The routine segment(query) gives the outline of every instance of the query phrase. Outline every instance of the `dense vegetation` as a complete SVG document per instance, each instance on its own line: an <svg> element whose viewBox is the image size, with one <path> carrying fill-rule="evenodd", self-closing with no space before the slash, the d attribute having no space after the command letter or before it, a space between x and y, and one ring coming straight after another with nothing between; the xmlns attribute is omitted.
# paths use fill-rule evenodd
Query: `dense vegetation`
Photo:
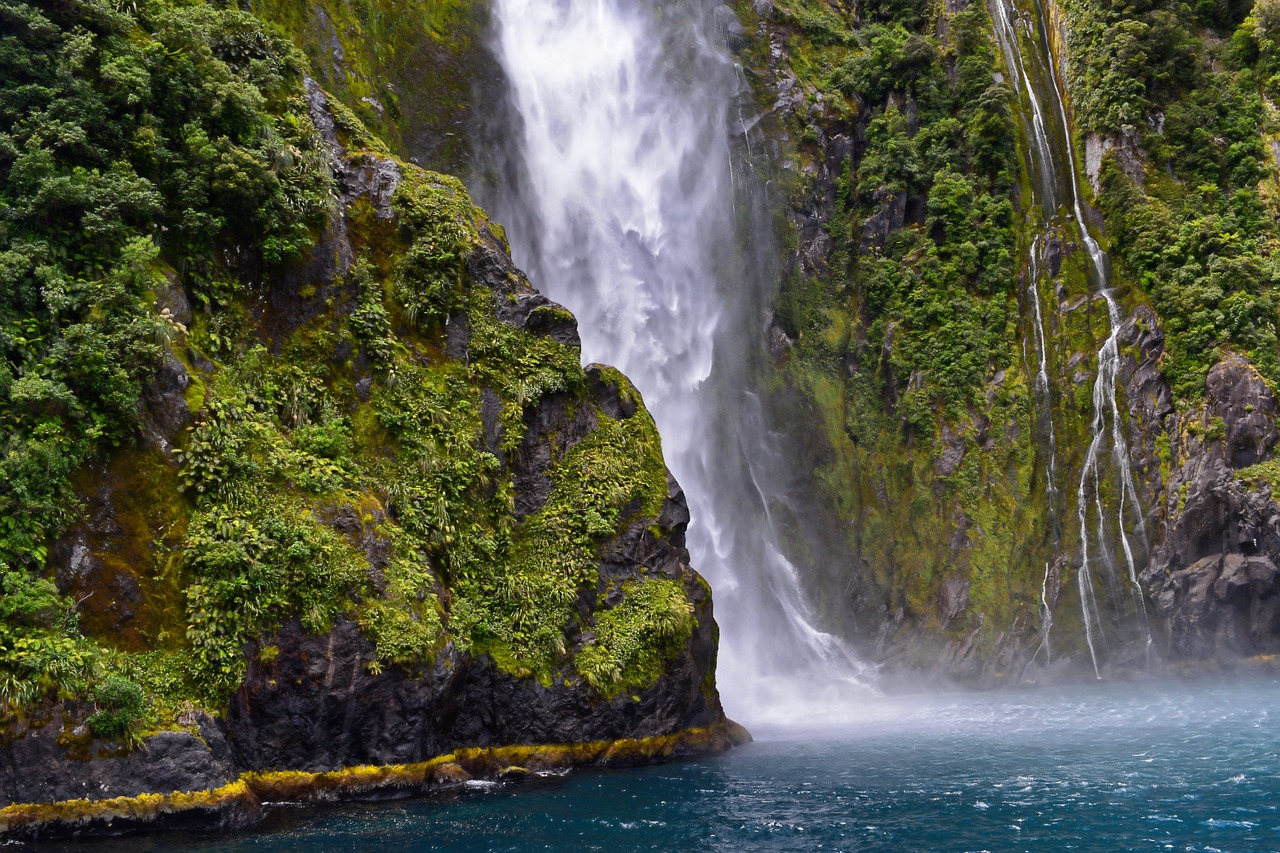
<svg viewBox="0 0 1280 853"><path fill-rule="evenodd" d="M1017 344L1021 231L1017 203L1025 184L1019 168L1016 98L996 72L1001 69L987 9L979 2L953 13L913 3L879 3L854 11L849 5L795 0L775 3L766 26L787 38L786 64L803 96L784 117L784 130L799 140L794 161L781 176L794 212L821 216L830 249L815 262L814 238L797 232L791 240L804 242L776 303L777 321L792 343L776 370L777 405L815 415L790 422L797 442L822 448L814 474L841 533L844 561L814 565L814 587L833 625L848 625L850 610L867 634L896 611L929 620L943 579L957 572L972 579L972 596L993 624L1001 623L1030 589L1009 576L1009 553L1035 529L1046 508L1034 504L1029 469L1034 456L1029 386L1019 372L1023 356ZM948 446L955 459L944 468L936 458Z"/></svg>
<svg viewBox="0 0 1280 853"><path fill-rule="evenodd" d="M831 121L855 121L865 128L865 144L840 164L834 211L826 227L833 242L828 281L820 282L811 270L797 270L784 287L778 308L783 326L809 360L848 358L871 369L862 371L868 382L903 389L894 409L913 431L931 435L936 405L948 405L954 414L975 401L989 365L1006 366L1012 356L1007 333L1017 305L1012 301L1016 242L1010 191L1018 179L1010 89L993 81L995 58L986 9L979 3L952 17L946 36L938 37L933 20L913 4L879 4L862 11L863 25L854 30L849 12L838 13L823 3L778 3L773 14L799 27L792 41L792 61L815 91L826 96ZM867 322L866 334L851 342L834 336L842 331L828 326L831 311ZM874 368L887 338L892 340L890 371L882 375ZM850 428L875 430L875 419L863 411ZM809 128L809 139L837 128ZM880 396L882 387L867 387L867 400ZM863 224L884 220L881 234Z"/></svg>
<svg viewBox="0 0 1280 853"><path fill-rule="evenodd" d="M306 53L312 75L393 148L429 168L459 174L466 166L467 149L474 127L473 98L485 99L476 92L493 74L486 52L480 49L490 4L466 0L249 0L240 6L281 29Z"/></svg>
<svg viewBox="0 0 1280 853"><path fill-rule="evenodd" d="M657 435L646 414L617 421L593 407L576 350L499 322L490 290L467 276L464 262L489 225L455 180L409 168L392 204L403 228L387 225L362 201L349 211L358 261L342 280L306 282L294 295L310 307L275 334L263 325L282 286L339 208L327 148L310 121L301 78L313 72L353 108L333 107L346 146L390 156L359 119L384 130L400 148L456 162L458 137L435 149L414 145L461 129L483 9L462 0L416 0L402 8L433 35L416 44L384 0L229 4L194 0L0 0L0 622L0 706L10 711L54 695L92 702L92 731L113 738L166 722L191 702L217 708L243 676L248 648L267 664L279 650L261 644L287 619L320 633L351 617L378 651L372 667L422 665L447 639L531 678L579 677L606 694L648 683L694 629L689 604L676 583L632 578L600 593L600 617L577 625L581 591L595 586L600 545L621 528L655 518L666 491ZM788 43L779 61L764 38L749 45L746 60L760 74L796 75L796 101L769 120L793 142L776 174L794 218L820 223L822 241L790 231L795 258L776 302L776 323L788 341L771 379L802 441L822 446L816 478L847 539L849 563L827 567L826 612L906 616L951 635L1031 624L1048 563L1074 546L1057 538L1027 371L1026 255L1033 225L1017 110L985 5L774 0L765 24ZM1095 200L1125 306L1151 302L1169 338L1161 367L1183 409L1195 407L1207 372L1226 350L1245 352L1273 383L1280 380L1276 333L1280 3L1070 0L1049 10L1065 19L1067 74L1077 145L1109 139ZM104 634L101 614L57 591L50 552L84 517L87 482L105 471L114 488L147 494L151 516L124 526L148 531L137 578L150 602L136 642ZM1106 322L1086 310L1084 260L1066 251L1051 349L1060 446L1078 447L1092 409L1086 372ZM588 409L596 428L556 460L545 505L517 519L510 466L532 406L554 395ZM182 365L192 428L164 454L142 440L146 383L170 359ZM951 577L964 578L969 609L957 618L939 616L940 588ZM448 324L460 316L468 329L467 358L448 355ZM157 307L175 290L196 306L189 324ZM500 428L491 442L483 411L492 394ZM436 111L417 99L442 72Z"/></svg>
<svg viewBox="0 0 1280 853"><path fill-rule="evenodd" d="M142 382L158 361L162 346L182 331L149 308L167 270L181 270L194 297L211 304L234 293L230 257L261 269L288 263L310 246L311 232L329 213L332 192L324 152L300 97L300 62L290 46L242 13L197 5L78 3L32 5L8 2L0 6L4 34L0 43L0 266L0 433L5 444L0 462L0 565L5 566L6 603L0 654L4 700L27 698L50 685L74 691L85 689L100 653L75 631L74 612L42 576L50 542L77 517L72 477L88 461L134 441Z"/></svg>
<svg viewBox="0 0 1280 853"><path fill-rule="evenodd" d="M193 705L218 710L244 676L249 651L267 666L281 653L268 639L287 620L322 635L341 617L355 621L376 651L369 668L426 666L448 640L522 677L582 679L607 694L651 684L693 633L692 609L679 583L638 577L601 589L599 630L579 622L582 594L596 589L600 547L620 530L654 523L668 492L659 439L647 412L616 421L593 404L577 349L499 321L494 286L471 278L464 263L491 226L456 180L402 164L389 218L364 198L342 211L331 172L333 154L308 117L302 53L247 12L194 0L74 0L37 6L5 0L0 6L0 441L0 716L57 696L88 701L93 734L126 739L173 722ZM106 489L129 554L96 555L146 594L126 628L103 613L106 589L74 600L55 587L53 545L86 519L86 492ZM550 495L537 511L517 518L511 466L533 407L552 397L587 418L591 430L552 460ZM190 425L171 448L152 441L144 390L167 362L188 379L182 401ZM330 280L298 280L298 269L337 214L345 212L356 263ZM346 108L330 100L339 138L354 157L391 157ZM449 322L466 326L465 356L450 353ZM635 398L626 378L606 370L600 380ZM188 322L173 312L174 296L195 307ZM485 424L486 399L497 402L496 424Z"/></svg>
<svg viewBox="0 0 1280 853"><path fill-rule="evenodd" d="M1271 100L1280 94L1272 3L1191 4L1179 2L1131 4L1074 0L1066 5L1070 22L1070 78L1081 132L1126 137L1136 143L1145 166L1136 185L1111 161L1103 172L1100 202L1124 274L1150 296L1169 336L1165 374L1181 398L1194 399L1202 393L1205 376L1224 348L1245 352L1273 382L1280 379L1275 323L1280 270L1275 257L1277 239L1274 167L1265 145L1277 122Z"/></svg>

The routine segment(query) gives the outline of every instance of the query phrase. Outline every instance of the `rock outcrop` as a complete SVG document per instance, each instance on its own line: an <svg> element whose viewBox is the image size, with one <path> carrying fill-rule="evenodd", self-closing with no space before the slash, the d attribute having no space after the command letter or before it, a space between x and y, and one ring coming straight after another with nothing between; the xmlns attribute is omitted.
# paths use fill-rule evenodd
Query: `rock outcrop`
<svg viewBox="0 0 1280 853"><path fill-rule="evenodd" d="M31 836L119 831L189 812L193 822L226 827L253 822L285 772L292 798L344 790L394 797L475 776L496 776L518 761L501 749L545 747L532 766L638 762L732 746L749 736L724 718L714 680L717 635L709 588L690 566L683 536L690 516L678 483L666 472L664 494L612 509L604 505L587 535L595 562L575 590L568 624L550 626L562 639L550 672L537 673L450 633L448 603L453 597L445 571L418 553L430 581L409 604L445 599L438 612L404 617L407 624L435 615L445 630L429 656L388 660L359 614L362 596L385 595L395 549L387 529L397 524L395 503L357 513L350 505L317 503L308 516L352 544L367 582L324 631L297 612L239 647L244 673L225 707L181 710L158 730L112 740L93 735L90 703L47 700L0 723L0 833ZM188 426L212 418L189 388L195 380L212 382L226 367L200 354L171 347L143 395L143 445L82 474L85 517L52 550L58 588L79 603L82 626L90 635L126 651L144 651L161 636L170 650L182 625L188 578L179 569L192 507L178 486ZM327 95L308 80L305 94L312 119L329 147L339 202L309 256L277 275L271 294L250 316L277 346L306 328L343 322L361 299L351 282L373 227L397 253L415 234L393 199L411 167L370 149L353 150L342 140ZM476 440L511 485L511 529L539 515L564 486L563 462L607 425L627 435L655 436L648 445L625 444L632 456L658 453L655 431L637 391L615 370L595 364L582 370L573 362L576 379L513 401L491 387L479 389ZM490 311L497 322L576 356L579 342L574 316L536 291L513 264L496 229L481 217L459 276L485 296L478 306L455 307L419 360L468 365L476 356L475 310ZM594 682L574 669L576 655L600 650L601 618L648 584L662 584L689 628L640 670L625 656ZM340 341L333 357L356 405L367 404L375 385L371 355ZM193 321L182 286L171 281L156 310ZM349 769L370 766L394 768L372 783Z"/></svg>
<svg viewBox="0 0 1280 853"><path fill-rule="evenodd" d="M1230 354L1208 373L1204 408L1183 415L1171 424L1178 464L1157 494L1157 515L1162 535L1143 579L1168 629L1168 651L1172 660L1225 660L1280 652L1280 571L1274 562L1280 555L1280 507L1274 493L1276 475L1272 453L1277 441L1275 393L1246 358Z"/></svg>

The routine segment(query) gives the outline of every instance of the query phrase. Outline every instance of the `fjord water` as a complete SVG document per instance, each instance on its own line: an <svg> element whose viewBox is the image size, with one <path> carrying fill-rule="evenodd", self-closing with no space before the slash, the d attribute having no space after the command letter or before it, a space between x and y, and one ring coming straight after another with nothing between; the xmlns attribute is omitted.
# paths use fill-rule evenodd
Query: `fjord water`
<svg viewBox="0 0 1280 853"><path fill-rule="evenodd" d="M658 424L668 465L686 493L692 517L687 539L694 567L712 583L721 635L718 680L728 713L745 723L806 716L867 695L865 669L838 638L818 628L804 596L798 568L784 555L775 514L797 510L785 453L753 391L753 371L764 354L770 295L779 276L768 205L757 177L748 172L746 106L751 103L741 72L724 44L736 23L727 7L703 0L643 4L627 0L496 0L496 54L506 74L511 103L501 126L514 129L478 155L500 179L478 184L475 195L506 225L514 257L536 286L577 314L585 359L613 364L633 379Z"/></svg>
<svg viewBox="0 0 1280 853"><path fill-rule="evenodd" d="M624 771L584 771L505 786L476 786L444 799L346 806L321 812L277 809L274 832L215 842L176 837L129 841L129 851L248 853L390 851L682 850L845 851L1263 851L1280 849L1280 713L1280 678L1250 680L1169 681L873 699L841 727L808 733L760 729L757 742L719 757Z"/></svg>

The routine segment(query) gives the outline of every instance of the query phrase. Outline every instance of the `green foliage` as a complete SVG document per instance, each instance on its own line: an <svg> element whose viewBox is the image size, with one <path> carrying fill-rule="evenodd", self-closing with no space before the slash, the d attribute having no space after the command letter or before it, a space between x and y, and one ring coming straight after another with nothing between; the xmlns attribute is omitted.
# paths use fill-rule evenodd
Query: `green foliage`
<svg viewBox="0 0 1280 853"><path fill-rule="evenodd" d="M489 69L478 46L486 31L488 8L471 0L249 0L240 5L281 28L308 54L315 78L344 104L336 109L340 139L351 148L387 151L387 144L403 156L408 146L430 139L431 168L458 173L466 163L467 134L456 131L468 123L475 80Z"/></svg>
<svg viewBox="0 0 1280 853"><path fill-rule="evenodd" d="M543 678L572 669L566 641L580 599L594 591L601 547L622 529L653 524L667 492L656 427L643 410L619 422L594 409L577 349L507 324L498 309L524 281L476 282L465 264L488 226L457 180L402 164L392 223L348 218L360 258L345 281L310 282L284 295L279 280L311 249L335 202L328 149L309 119L300 53L233 4L180 0L76 0L60 4L0 3L0 425L0 710L15 711L40 698L79 697L97 705L88 725L97 736L134 742L150 725L170 725L194 703L217 709L241 682L253 647L264 666L283 653L270 639L286 622L322 634L340 618L355 620L376 651L371 669L429 663L447 640L494 656L503 667ZM45 577L48 548L79 515L73 479L137 439L143 387L166 353L188 367L193 422L173 454L181 487L142 550L159 563L122 569L172 582L176 602L149 651L129 653L98 646L79 632L75 606ZM522 446L534 407L546 404L582 415L583 434L557 444L547 505L518 519L511 462ZM352 113L330 99L340 139L361 149L386 152ZM189 329L152 306L175 287L196 307ZM310 299L328 299L263 332L281 297ZM383 4L369 0L360 19L369 32L390 31ZM430 20L451 22L463 5L443 3ZM658 619L665 650L682 630ZM624 397L640 400L624 378L605 371ZM121 538L147 533L149 518Z"/></svg>
<svg viewBox="0 0 1280 853"><path fill-rule="evenodd" d="M601 694L611 696L625 689L648 687L661 675L665 662L688 644L695 625L692 606L679 583L671 580L647 578L622 584L622 601L596 616L594 639L576 655L575 664L582 677Z"/></svg>
<svg viewBox="0 0 1280 853"><path fill-rule="evenodd" d="M0 576L0 660L0 711L7 711L30 703L48 690L73 695L83 688L99 657L99 651L76 633L76 614L71 602L59 594L52 583L21 569L4 571Z"/></svg>
<svg viewBox="0 0 1280 853"><path fill-rule="evenodd" d="M305 628L317 634L329 630L335 615L348 607L353 592L363 580L359 559L351 545L331 528L320 523L304 506L263 496L256 500L241 498L235 511L221 505L193 515L186 543L186 562L194 580L187 588L188 638L195 652L201 684L211 698L238 685L245 669L244 644L279 624L286 617L297 614Z"/></svg>
<svg viewBox="0 0 1280 853"><path fill-rule="evenodd" d="M955 412L975 402L987 371L1007 365L1013 354L1007 334L1017 252L1014 210L1010 195L1017 173L1014 121L1009 87L991 82L997 66L987 14L981 3L949 17L945 31L920 14L919 4L884 4L868 10L869 22L857 30L846 21L844 38L823 49L827 71L801 80L825 97L837 90L862 105L860 120L866 123L864 150L848 164L837 185L836 209L827 228L834 244L828 280L794 277L783 286L776 303L778 322L798 342L802 363L818 370L842 370L851 355L839 349L864 345L867 353L888 353L889 385L917 385L898 397L895 407L902 423L918 434L932 434L936 406ZM865 236L863 226L889 216L894 205L907 210L905 227L883 238ZM857 343L839 329L865 328L870 340ZM784 4L793 15L813 4L795 0ZM807 47L792 41L793 67ZM910 221L919 199L926 213L919 221ZM875 382L865 389L880 396L884 386ZM874 401L865 400L851 405L865 411Z"/></svg>
<svg viewBox="0 0 1280 853"><path fill-rule="evenodd" d="M595 587L599 547L611 534L639 520L656 518L666 494L665 472L655 425L644 411L618 422L598 411L596 429L572 447L551 471L553 490L542 508L524 519L511 533L502 561L476 562L457 578L454 588L459 598L452 610L452 623L460 639L524 672L546 679L566 650L565 636L576 611L575 605L581 590Z"/></svg>
<svg viewBox="0 0 1280 853"><path fill-rule="evenodd" d="M311 244L310 229L327 215L331 192L325 149L306 116L297 54L243 13L201 4L81 2L60 4L5 3L0 10L0 280L0 481L0 564L13 567L6 585L15 602L42 599L50 611L71 612L40 579L49 540L63 532L78 510L69 479L83 465L134 438L140 391L175 326L153 315L149 304L166 266L186 269L197 293L208 272L225 263L226 251L269 264L288 262ZM36 626L13 605L0 620L5 646L4 677L24 684L5 693L32 698L44 687L73 688L89 669L95 654L66 619Z"/></svg>
<svg viewBox="0 0 1280 853"><path fill-rule="evenodd" d="M1069 81L1079 131L1105 134L1144 128L1152 110L1163 104L1195 74L1199 59L1193 37L1185 22L1193 18L1185 3L1114 0L1071 0L1065 5L1072 25L1067 30L1067 53L1070 58Z"/></svg>
<svg viewBox="0 0 1280 853"><path fill-rule="evenodd" d="M1240 469L1235 472L1236 477L1242 481L1258 486L1265 486L1273 500L1280 500L1280 460L1273 459Z"/></svg>
<svg viewBox="0 0 1280 853"><path fill-rule="evenodd" d="M111 675L97 684L92 695L96 709L86 722L94 735L105 739L118 740L128 735L142 716L147 706L146 696L139 685L128 679Z"/></svg>
<svg viewBox="0 0 1280 853"><path fill-rule="evenodd" d="M403 561L393 567L385 596L368 602L359 613L362 630L373 640L378 658L391 663L404 665L430 660L444 636L441 604L431 588L436 580L426 567Z"/></svg>
<svg viewBox="0 0 1280 853"><path fill-rule="evenodd" d="M1261 134L1266 124L1257 75L1247 65L1217 70L1207 68L1200 53L1177 90L1164 98L1165 133L1146 135L1143 148L1154 164L1178 180L1154 176L1144 187L1136 186L1109 158L1103 165L1099 205L1106 217L1120 271L1142 285L1152 299L1167 335L1167 354L1162 367L1179 398L1195 399L1202 395L1206 375L1224 349L1245 352L1272 382L1280 378L1280 356L1276 337L1279 233L1276 226L1275 201L1262 195L1262 180L1268 173ZM1233 60L1243 63L1248 57L1235 53Z"/></svg>
<svg viewBox="0 0 1280 853"><path fill-rule="evenodd" d="M358 288L358 306L348 321L352 333L364 347L374 365L381 370L387 370L392 367L399 345L392 331L382 285L375 279L373 266L363 257L352 272Z"/></svg>
<svg viewBox="0 0 1280 853"><path fill-rule="evenodd" d="M408 227L413 228L414 240L399 265L392 289L393 297L408 320L420 328L431 328L439 325L464 307L467 293L463 271L462 261L478 237L474 223L475 214L461 184L455 178L431 173L411 173L398 187L394 201Z"/></svg>

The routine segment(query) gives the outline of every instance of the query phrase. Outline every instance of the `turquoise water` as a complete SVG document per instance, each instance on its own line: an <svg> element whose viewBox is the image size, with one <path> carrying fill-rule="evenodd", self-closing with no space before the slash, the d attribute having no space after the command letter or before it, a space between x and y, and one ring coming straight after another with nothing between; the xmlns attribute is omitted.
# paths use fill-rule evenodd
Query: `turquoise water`
<svg viewBox="0 0 1280 853"><path fill-rule="evenodd" d="M1280 679L1084 686L1025 691L872 700L843 729L758 731L758 742L720 757L625 771L586 771L509 786L478 786L444 799L346 806L322 810L276 809L268 831L213 841L174 837L130 841L127 849L154 851L492 851L576 850L959 851L1080 850L1264 851L1280 849L1280 712Z"/></svg>

